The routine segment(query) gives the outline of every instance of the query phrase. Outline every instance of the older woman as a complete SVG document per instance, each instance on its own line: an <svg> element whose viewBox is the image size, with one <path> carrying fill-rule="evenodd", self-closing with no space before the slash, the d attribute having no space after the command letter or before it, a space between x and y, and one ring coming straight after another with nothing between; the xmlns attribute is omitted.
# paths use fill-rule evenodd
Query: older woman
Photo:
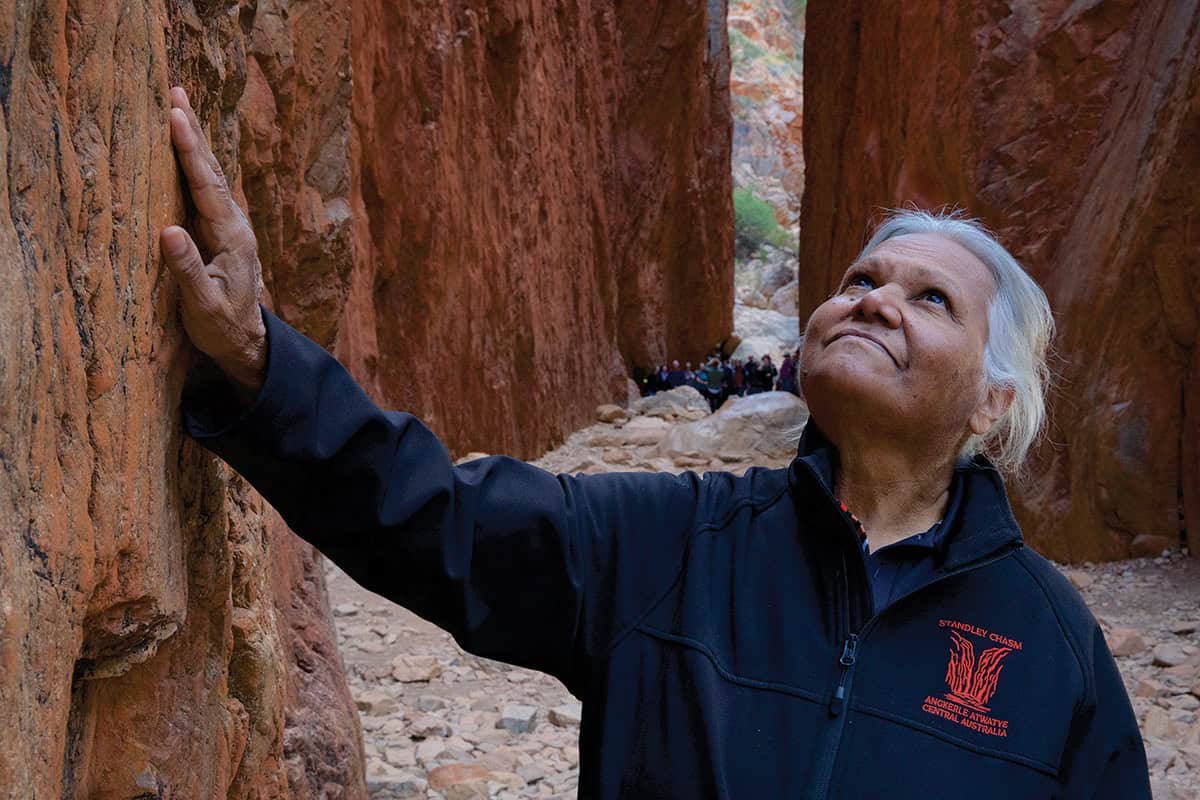
<svg viewBox="0 0 1200 800"><path fill-rule="evenodd" d="M174 90L171 129L213 260L206 265L187 233L175 226L162 231L162 246L181 285L185 329L230 380L196 390L185 400L185 429L248 478L299 533L367 587L442 625L470 652L550 672L583 701L580 797L1149 798L1145 754L1125 690L1096 621L1057 570L1023 545L996 465L1015 469L1040 428L1050 316L1045 297L1000 245L972 221L904 212L885 222L808 325L799 375L813 414L790 468L733 474L555 476L513 459L495 456L456 467L433 434L411 415L378 410L334 358L256 304L254 235L233 202L182 91Z"/></svg>

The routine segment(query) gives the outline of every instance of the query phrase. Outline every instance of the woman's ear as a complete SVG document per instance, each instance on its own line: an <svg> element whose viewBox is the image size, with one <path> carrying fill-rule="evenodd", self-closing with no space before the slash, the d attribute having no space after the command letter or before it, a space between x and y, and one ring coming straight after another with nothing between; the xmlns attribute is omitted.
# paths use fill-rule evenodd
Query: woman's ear
<svg viewBox="0 0 1200 800"><path fill-rule="evenodd" d="M998 387L994 386L989 388L983 400L969 419L969 427L973 435L982 436L988 433L997 420L1005 414L1011 405L1015 396L1015 390L1011 387L1004 386Z"/></svg>

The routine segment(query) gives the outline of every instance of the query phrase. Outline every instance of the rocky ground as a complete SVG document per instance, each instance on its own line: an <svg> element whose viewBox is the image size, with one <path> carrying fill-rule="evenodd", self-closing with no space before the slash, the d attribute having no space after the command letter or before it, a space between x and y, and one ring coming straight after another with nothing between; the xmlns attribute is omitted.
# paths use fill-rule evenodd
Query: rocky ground
<svg viewBox="0 0 1200 800"><path fill-rule="evenodd" d="M578 704L561 684L545 675L467 655L441 630L361 588L330 564L328 582L343 660L362 716L371 798L574 798L578 775ZM1200 798L1200 562L1176 550L1157 558L1063 568L1101 621L1118 661L1142 726L1158 799ZM599 415L609 420L577 432L564 445L535 462L548 470L592 473L610 470L666 471L724 469L740 472L753 465L782 466L788 462L790 442L770 433L804 421L803 404L777 392L736 401L712 416L694 390L682 389L640 402L632 414L615 407L601 407ZM762 414L770 417L769 426L749 422Z"/></svg>

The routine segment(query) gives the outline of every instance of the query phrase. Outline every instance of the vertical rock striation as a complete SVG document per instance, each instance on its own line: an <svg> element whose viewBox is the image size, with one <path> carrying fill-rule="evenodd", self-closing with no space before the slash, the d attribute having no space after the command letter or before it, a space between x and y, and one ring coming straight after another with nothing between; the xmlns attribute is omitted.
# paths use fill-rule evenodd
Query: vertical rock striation
<svg viewBox="0 0 1200 800"><path fill-rule="evenodd" d="M177 401L193 355L176 318L177 292L159 258L158 231L187 216L167 129L168 86L184 85L259 236L267 301L287 320L345 357L382 403L423 413L452 444L533 453L624 389L625 364L704 347L728 333L732 290L727 73L723 2L683 2L655 11L581 2L415 3L401 13L384 2L60 2L0 7L0 247L10 267L0 274L0 784L17 797L365 798L361 730L342 673L318 559L240 478L180 434ZM671 308L664 299L682 290L692 302Z"/></svg>
<svg viewBox="0 0 1200 800"><path fill-rule="evenodd" d="M166 125L167 89L174 81L189 87L227 171L278 187L255 195L251 207L292 236L298 218L293 170L315 161L305 149L327 123L349 128L347 102L316 95L296 67L338 53L348 62L347 18L336 2L293 4L291 19L271 3L228 9L211 4L60 2L9 5L0 11L0 147L7 164L0 176L0 248L9 260L0 289L0 499L0 784L15 797L318 797L330 785L341 798L365 797L358 718L345 684L313 551L292 536L252 490L179 433L176 405L192 353L175 318L177 295L159 261L158 230L186 215ZM239 144L254 145L254 116L238 110L265 97L302 118L272 163L239 171ZM324 229L311 237L327 254L336 252L337 239ZM340 15L342 24L301 25L311 17Z"/></svg>
<svg viewBox="0 0 1200 800"><path fill-rule="evenodd" d="M1047 291L1060 325L1056 370L1061 377L1051 402L1049 442L1036 453L1029 482L1013 490L1027 538L1044 553L1061 560L1112 559L1177 541L1185 525L1193 552L1200 551L1200 265L1200 240L1194 224L1200 200L1191 188L1200 172L1195 133L1200 127L1200 19L1194 3L1170 0L1079 3L896 4L890 7L812 0L807 10L805 157L808 168L802 214L800 299L802 319L822 300L864 241L871 217L883 206L959 204L988 223Z"/></svg>
<svg viewBox="0 0 1200 800"><path fill-rule="evenodd" d="M380 0L354 4L354 116L361 154L361 193L354 200L358 247L337 351L388 405L417 411L453 449L536 454L588 420L595 404L624 397L627 368L660 362L670 353L697 357L732 329L732 248L728 62L723 0L642 6L581 0L557 4L517 0L488 3L428 3L402 7ZM478 419L503 420L503 424L477 425Z"/></svg>

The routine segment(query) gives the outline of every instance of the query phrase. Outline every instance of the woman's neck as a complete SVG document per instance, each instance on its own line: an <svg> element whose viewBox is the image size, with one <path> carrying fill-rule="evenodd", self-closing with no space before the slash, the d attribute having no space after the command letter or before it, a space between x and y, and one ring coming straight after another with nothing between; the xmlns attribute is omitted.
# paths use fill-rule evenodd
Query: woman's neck
<svg viewBox="0 0 1200 800"><path fill-rule="evenodd" d="M955 463L954 457L932 462L927 458L915 458L892 449L849 447L839 447L839 461L835 478L835 494L864 525L872 551L926 530L942 519L947 507Z"/></svg>

